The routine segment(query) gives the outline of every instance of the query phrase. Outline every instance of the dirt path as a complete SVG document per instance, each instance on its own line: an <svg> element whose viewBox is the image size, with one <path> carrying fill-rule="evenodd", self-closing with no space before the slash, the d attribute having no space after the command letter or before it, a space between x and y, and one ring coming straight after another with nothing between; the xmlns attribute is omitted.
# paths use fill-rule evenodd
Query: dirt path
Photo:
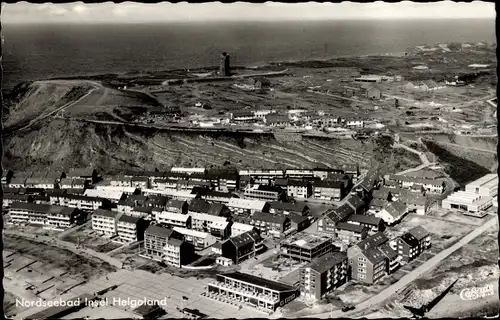
<svg viewBox="0 0 500 320"><path fill-rule="evenodd" d="M409 147L405 145L397 143L395 143L393 148L402 148L419 156L422 163L422 164L414 168L409 169L396 173L396 175L402 175L407 173L421 170L431 165L430 161L429 161L424 153L417 150Z"/></svg>
<svg viewBox="0 0 500 320"><path fill-rule="evenodd" d="M450 247L440 252L430 259L412 271L407 274L397 282L371 298L357 305L354 311L345 313L339 310L317 314L311 314L307 317L312 317L323 318L352 316L357 313L366 309L372 308L385 301L404 288L413 281L432 269L443 260L462 247L467 244L487 230L497 224L497 217L494 217L482 225L477 228Z"/></svg>

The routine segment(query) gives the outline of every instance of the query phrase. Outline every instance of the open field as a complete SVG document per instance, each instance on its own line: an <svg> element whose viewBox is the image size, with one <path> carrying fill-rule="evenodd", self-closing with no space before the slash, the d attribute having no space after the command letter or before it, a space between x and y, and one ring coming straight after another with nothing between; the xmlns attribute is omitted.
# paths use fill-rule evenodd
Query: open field
<svg viewBox="0 0 500 320"><path fill-rule="evenodd" d="M83 246L87 247L99 252L107 252L111 251L120 247L122 245L112 242L111 240L101 236L94 232L91 228L76 231L66 235L60 240L66 241Z"/></svg>

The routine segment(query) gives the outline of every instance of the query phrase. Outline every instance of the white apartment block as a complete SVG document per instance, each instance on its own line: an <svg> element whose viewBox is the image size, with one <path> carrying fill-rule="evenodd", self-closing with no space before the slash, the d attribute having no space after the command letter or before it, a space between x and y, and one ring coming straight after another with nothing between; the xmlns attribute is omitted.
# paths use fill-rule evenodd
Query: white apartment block
<svg viewBox="0 0 500 320"><path fill-rule="evenodd" d="M232 226L231 224L231 237L234 237L246 232L250 231L254 229L254 227L253 225L236 222L233 222Z"/></svg>
<svg viewBox="0 0 500 320"><path fill-rule="evenodd" d="M470 192L464 191L458 191L448 196L446 199L442 201L442 207L445 209L457 209L462 211L467 214L481 217L485 217L486 213L481 211L483 211L492 206L492 199L487 196L482 196L478 194Z"/></svg>
<svg viewBox="0 0 500 320"><path fill-rule="evenodd" d="M137 223L141 219L129 216L123 215L118 219L117 226L118 242L123 243L129 243L134 242L138 240L138 234Z"/></svg>
<svg viewBox="0 0 500 320"><path fill-rule="evenodd" d="M119 213L101 209L97 209L99 210L94 211L92 215L92 229L97 232L107 237L111 237L117 235L117 221Z"/></svg>
<svg viewBox="0 0 500 320"><path fill-rule="evenodd" d="M155 220L159 223L165 224L169 226L176 226L186 228L190 228L191 216L187 214L175 213L176 212L166 211L156 212Z"/></svg>

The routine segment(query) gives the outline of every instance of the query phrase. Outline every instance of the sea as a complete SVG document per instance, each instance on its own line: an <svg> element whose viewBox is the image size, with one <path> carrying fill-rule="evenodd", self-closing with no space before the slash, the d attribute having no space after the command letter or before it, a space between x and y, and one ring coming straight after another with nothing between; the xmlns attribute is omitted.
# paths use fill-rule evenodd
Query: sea
<svg viewBox="0 0 500 320"><path fill-rule="evenodd" d="M413 46L449 42L495 42L495 20L458 20L401 20L329 21L243 22L177 23L153 24L40 24L36 25L4 24L2 30L4 48L3 67L3 89L8 89L23 81L66 76L193 68L216 66L221 52L228 52L233 65L253 67L275 62L326 59L344 56L402 54L408 47Z"/></svg>

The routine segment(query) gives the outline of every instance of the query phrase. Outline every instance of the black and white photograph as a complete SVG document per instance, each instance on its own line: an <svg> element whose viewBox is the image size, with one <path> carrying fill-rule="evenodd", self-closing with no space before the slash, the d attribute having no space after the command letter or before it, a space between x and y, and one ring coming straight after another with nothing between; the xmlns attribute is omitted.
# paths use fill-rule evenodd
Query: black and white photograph
<svg viewBox="0 0 500 320"><path fill-rule="evenodd" d="M1 125L2 277L3 319L281 319L495 318L500 315L499 278L497 71L496 14L494 1L447 2L237 2L176 3L106 2L31 3L26 1L1 3Z"/></svg>

